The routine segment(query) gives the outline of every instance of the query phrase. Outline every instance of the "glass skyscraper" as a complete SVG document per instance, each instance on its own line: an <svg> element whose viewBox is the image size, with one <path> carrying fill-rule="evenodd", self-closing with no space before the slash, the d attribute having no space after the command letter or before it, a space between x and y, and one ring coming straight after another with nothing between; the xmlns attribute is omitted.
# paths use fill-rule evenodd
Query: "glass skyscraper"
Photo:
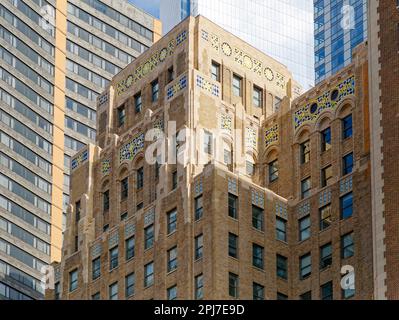
<svg viewBox="0 0 399 320"><path fill-rule="evenodd" d="M161 0L160 5L160 17L163 27L163 33L165 34L190 13L194 16L199 14L204 16L245 41L286 65L293 74L295 79L306 89L314 85L314 67L313 0L307 0L217 0Z"/></svg>
<svg viewBox="0 0 399 320"><path fill-rule="evenodd" d="M315 39L314 43L315 47L315 79L317 84L351 63L352 52L355 47L367 39L367 0L314 0L314 35Z"/></svg>

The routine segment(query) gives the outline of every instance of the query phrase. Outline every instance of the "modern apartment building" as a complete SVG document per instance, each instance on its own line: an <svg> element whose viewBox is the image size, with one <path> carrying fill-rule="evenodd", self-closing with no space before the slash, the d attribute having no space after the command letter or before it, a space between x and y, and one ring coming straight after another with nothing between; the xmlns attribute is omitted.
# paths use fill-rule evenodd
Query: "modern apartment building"
<svg viewBox="0 0 399 320"><path fill-rule="evenodd" d="M40 285L42 266L61 259L63 216L69 200L69 178L71 159L75 152L96 138L96 98L113 76L147 49L160 37L160 22L124 1L116 0L72 0L68 1L42 0L5 0L0 5L0 162L0 298L11 299L38 299L44 292Z"/></svg>
<svg viewBox="0 0 399 320"><path fill-rule="evenodd" d="M314 85L314 52L313 39L314 35L312 22L313 12L313 0L270 0L266 1L248 0L221 0L217 1L211 0L161 0L160 5L160 18L162 22L164 35L168 32L178 23L191 14L193 16L202 15L253 46L286 65L293 74L294 78L301 84L305 91Z"/></svg>
<svg viewBox="0 0 399 320"><path fill-rule="evenodd" d="M359 47L352 63L319 86L301 96L297 95L296 84L287 68L202 16L187 18L113 78L98 100L98 122L97 143L83 148L72 160L76 163L71 176L71 204L68 211L62 262L55 265L55 290L48 290L48 298L66 299L373 299L373 273L370 146L368 98L368 71L367 48Z"/></svg>
<svg viewBox="0 0 399 320"><path fill-rule="evenodd" d="M353 51L356 47L367 39L367 0L314 0L314 44L315 66L315 76L316 84L336 73L343 68L351 63L352 59Z"/></svg>

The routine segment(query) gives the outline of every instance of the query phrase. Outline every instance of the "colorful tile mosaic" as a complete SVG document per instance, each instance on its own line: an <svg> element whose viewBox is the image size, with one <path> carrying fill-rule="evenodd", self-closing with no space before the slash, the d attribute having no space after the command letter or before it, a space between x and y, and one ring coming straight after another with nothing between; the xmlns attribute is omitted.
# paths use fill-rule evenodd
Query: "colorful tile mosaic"
<svg viewBox="0 0 399 320"><path fill-rule="evenodd" d="M227 131L229 133L233 132L232 131L232 117L226 114L221 114L221 123L220 125L221 129Z"/></svg>
<svg viewBox="0 0 399 320"><path fill-rule="evenodd" d="M128 143L127 143L120 148L119 155L119 160L121 164L124 161L131 161L144 147L144 133L141 133L137 135Z"/></svg>
<svg viewBox="0 0 399 320"><path fill-rule="evenodd" d="M219 85L216 84L204 79L205 78L200 75L197 75L196 79L196 83L197 87L198 87L214 96L219 97L220 93L220 90Z"/></svg>
<svg viewBox="0 0 399 320"><path fill-rule="evenodd" d="M263 192L258 191L254 189L252 189L252 204L253 204L261 208L264 208L264 196Z"/></svg>
<svg viewBox="0 0 399 320"><path fill-rule="evenodd" d="M187 87L187 75L183 75L177 82L167 87L166 92L167 90L166 100L169 101L173 98L184 89Z"/></svg>
<svg viewBox="0 0 399 320"><path fill-rule="evenodd" d="M276 216L278 216L282 218L287 220L288 218L288 208L286 203L284 203L277 201L276 204L275 208L276 212Z"/></svg>
<svg viewBox="0 0 399 320"><path fill-rule="evenodd" d="M102 175L106 175L110 173L111 171L111 161L110 159L106 159L101 162L101 171Z"/></svg>
<svg viewBox="0 0 399 320"><path fill-rule="evenodd" d="M187 38L187 31L185 30L183 31L179 34L177 35L176 40L177 45L179 45L184 42Z"/></svg>
<svg viewBox="0 0 399 320"><path fill-rule="evenodd" d="M315 100L296 110L293 115L293 122L295 130L301 126L306 123L314 123L323 111L328 110L334 110L341 101L348 96L355 94L355 78L356 77L352 76L338 84L334 89L327 91L321 95Z"/></svg>
<svg viewBox="0 0 399 320"><path fill-rule="evenodd" d="M228 177L228 192L232 193L236 195L238 194L237 180L234 178Z"/></svg>
<svg viewBox="0 0 399 320"><path fill-rule="evenodd" d="M83 163L88 160L88 151L87 149L85 150L74 158L72 159L71 164L71 169L74 170L80 166Z"/></svg>
<svg viewBox="0 0 399 320"><path fill-rule="evenodd" d="M164 134L164 121L161 117L161 119L156 120L153 125L153 128L157 130L156 131L154 136L154 140L156 140Z"/></svg>
<svg viewBox="0 0 399 320"><path fill-rule="evenodd" d="M319 207L325 206L331 202L331 190L325 190L319 194Z"/></svg>
<svg viewBox="0 0 399 320"><path fill-rule="evenodd" d="M100 96L99 95L98 102L99 106L100 106L106 103L109 99L109 93L107 92L105 93Z"/></svg>
<svg viewBox="0 0 399 320"><path fill-rule="evenodd" d="M279 138L279 128L278 124L275 125L265 130L265 148L276 142L278 142Z"/></svg>
<svg viewBox="0 0 399 320"><path fill-rule="evenodd" d="M340 183L340 194L346 193L352 190L353 186L353 178L354 177L350 176L346 178L341 180Z"/></svg>
<svg viewBox="0 0 399 320"><path fill-rule="evenodd" d="M246 147L250 147L256 149L257 145L257 136L256 129L255 129L251 127L247 127L246 130Z"/></svg>

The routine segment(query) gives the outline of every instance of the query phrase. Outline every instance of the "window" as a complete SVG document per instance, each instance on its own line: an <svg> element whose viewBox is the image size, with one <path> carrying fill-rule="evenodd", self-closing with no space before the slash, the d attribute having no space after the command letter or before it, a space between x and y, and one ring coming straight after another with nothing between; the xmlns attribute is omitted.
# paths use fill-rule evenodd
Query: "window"
<svg viewBox="0 0 399 320"><path fill-rule="evenodd" d="M176 269L177 267L177 248L176 246L168 250L167 255L167 272L170 272Z"/></svg>
<svg viewBox="0 0 399 320"><path fill-rule="evenodd" d="M201 234L195 237L195 243L194 254L195 260L201 259L203 256L203 235Z"/></svg>
<svg viewBox="0 0 399 320"><path fill-rule="evenodd" d="M224 162L226 165L230 165L232 162L232 151L229 149L224 149Z"/></svg>
<svg viewBox="0 0 399 320"><path fill-rule="evenodd" d="M232 233L229 233L228 238L228 254L229 256L234 258L238 258L238 236Z"/></svg>
<svg viewBox="0 0 399 320"><path fill-rule="evenodd" d="M121 182L121 200L123 200L127 198L128 196L128 178L124 178Z"/></svg>
<svg viewBox="0 0 399 320"><path fill-rule="evenodd" d="M100 292L98 292L96 293L91 296L91 300L100 300L101 299Z"/></svg>
<svg viewBox="0 0 399 320"><path fill-rule="evenodd" d="M137 183L137 189L141 189L143 188L144 174L143 167L140 167L137 171L137 177L136 175L137 181L136 181Z"/></svg>
<svg viewBox="0 0 399 320"><path fill-rule="evenodd" d="M310 160L310 140L306 141L300 145L300 158L301 164L304 164L309 162Z"/></svg>
<svg viewBox="0 0 399 320"><path fill-rule="evenodd" d="M342 171L343 176L353 172L353 153L351 153L343 157L343 173Z"/></svg>
<svg viewBox="0 0 399 320"><path fill-rule="evenodd" d="M277 300L287 300L288 298L289 297L285 294L278 292L277 293Z"/></svg>
<svg viewBox="0 0 399 320"><path fill-rule="evenodd" d="M107 224L103 226L103 231L104 233L108 231L109 227L109 224Z"/></svg>
<svg viewBox="0 0 399 320"><path fill-rule="evenodd" d="M301 198L304 199L310 196L311 192L311 181L310 177L307 178L301 181Z"/></svg>
<svg viewBox="0 0 399 320"><path fill-rule="evenodd" d="M331 128L329 127L321 132L321 152L323 152L331 149Z"/></svg>
<svg viewBox="0 0 399 320"><path fill-rule="evenodd" d="M300 300L312 300L312 296L311 291L308 291L300 295Z"/></svg>
<svg viewBox="0 0 399 320"><path fill-rule="evenodd" d="M310 276L311 274L311 255L312 254L308 253L299 258L300 260L300 279L302 280Z"/></svg>
<svg viewBox="0 0 399 320"><path fill-rule="evenodd" d="M75 269L69 273L69 291L71 292L77 289L78 281L78 269Z"/></svg>
<svg viewBox="0 0 399 320"><path fill-rule="evenodd" d="M269 183L271 183L277 180L278 178L279 173L278 170L278 160L275 160L271 162L268 164L269 180Z"/></svg>
<svg viewBox="0 0 399 320"><path fill-rule="evenodd" d="M196 300L203 299L203 285L204 287L203 280L203 276L204 275L200 274L195 277L195 291L194 295Z"/></svg>
<svg viewBox="0 0 399 320"><path fill-rule="evenodd" d="M115 247L109 250L110 262L110 270L112 270L117 267L118 267L118 246Z"/></svg>
<svg viewBox="0 0 399 320"><path fill-rule="evenodd" d="M262 231L264 230L264 213L263 209L256 206L252 205L252 226L256 229Z"/></svg>
<svg viewBox="0 0 399 320"><path fill-rule="evenodd" d="M238 280L238 275L237 275L233 273L229 273L229 296L236 298L238 298L238 285L239 278Z"/></svg>
<svg viewBox="0 0 399 320"><path fill-rule="evenodd" d="M277 276L283 279L287 279L288 276L287 271L287 258L283 256L277 254L276 259Z"/></svg>
<svg viewBox="0 0 399 320"><path fill-rule="evenodd" d="M341 219L346 219L351 217L353 213L353 198L352 193L353 192L349 193L340 198L340 211Z"/></svg>
<svg viewBox="0 0 399 320"><path fill-rule="evenodd" d="M94 280L100 277L101 273L101 261L100 257L96 258L97 259L92 260L92 280Z"/></svg>
<svg viewBox="0 0 399 320"><path fill-rule="evenodd" d="M242 82L242 78L239 76L234 74L233 77L233 94L238 97L241 97L242 95L242 88L241 90Z"/></svg>
<svg viewBox="0 0 399 320"><path fill-rule="evenodd" d="M135 108L135 113L140 113L142 110L142 98L141 93L139 93L134 96Z"/></svg>
<svg viewBox="0 0 399 320"><path fill-rule="evenodd" d="M238 201L238 197L230 193L228 195L228 214L230 218L237 219L238 217L238 207L237 205Z"/></svg>
<svg viewBox="0 0 399 320"><path fill-rule="evenodd" d="M118 300L118 283L116 282L112 284L109 287L109 300Z"/></svg>
<svg viewBox="0 0 399 320"><path fill-rule="evenodd" d="M331 224L332 223L331 212L331 205L328 205L319 209L320 221L320 231L327 229Z"/></svg>
<svg viewBox="0 0 399 320"><path fill-rule="evenodd" d="M203 199L201 194L200 196L196 197L194 202L195 210L195 221L196 221L200 220L203 216Z"/></svg>
<svg viewBox="0 0 399 320"><path fill-rule="evenodd" d="M247 160L246 163L246 174L250 176L254 175L255 171L255 164L252 162Z"/></svg>
<svg viewBox="0 0 399 320"><path fill-rule="evenodd" d="M145 241L144 245L144 249L146 250L153 247L154 239L154 225L152 224L150 225L144 229L144 241Z"/></svg>
<svg viewBox="0 0 399 320"><path fill-rule="evenodd" d="M172 172L172 190L176 189L177 187L177 170L176 170Z"/></svg>
<svg viewBox="0 0 399 320"><path fill-rule="evenodd" d="M126 220L128 215L128 212L123 212L125 213L121 214L120 219L122 221Z"/></svg>
<svg viewBox="0 0 399 320"><path fill-rule="evenodd" d="M170 300L176 300L177 298L177 286L175 285L167 289L167 299Z"/></svg>
<svg viewBox="0 0 399 320"><path fill-rule="evenodd" d="M346 138L352 137L353 132L352 127L352 115L350 115L342 119L342 133L343 139L348 139Z"/></svg>
<svg viewBox="0 0 399 320"><path fill-rule="evenodd" d="M211 76L212 80L219 82L220 82L220 64L216 63L217 62L212 61L211 70Z"/></svg>
<svg viewBox="0 0 399 320"><path fill-rule="evenodd" d="M60 282L56 282L54 286L54 288L55 300L59 300L60 298L61 293Z"/></svg>
<svg viewBox="0 0 399 320"><path fill-rule="evenodd" d="M106 212L109 210L109 190L108 190L103 193L103 211Z"/></svg>
<svg viewBox="0 0 399 320"><path fill-rule="evenodd" d="M350 233L345 235L341 237L341 258L344 259L351 257L354 255L354 247L353 234L352 232Z"/></svg>
<svg viewBox="0 0 399 320"><path fill-rule="evenodd" d="M145 288L153 285L154 281L154 266L152 261L144 266L144 286Z"/></svg>
<svg viewBox="0 0 399 320"><path fill-rule="evenodd" d="M253 89L253 106L261 108L262 106L262 100L263 90L260 88L256 86L254 86Z"/></svg>
<svg viewBox="0 0 399 320"><path fill-rule="evenodd" d="M204 152L208 154L212 154L212 143L213 137L212 133L208 132L209 131L204 131Z"/></svg>
<svg viewBox="0 0 399 320"><path fill-rule="evenodd" d="M80 200L76 202L75 205L76 214L76 218L75 222L78 223L80 219L81 204Z"/></svg>
<svg viewBox="0 0 399 320"><path fill-rule="evenodd" d="M120 127L124 125L126 118L126 110L124 105L123 105L117 109L118 119L118 126Z"/></svg>
<svg viewBox="0 0 399 320"><path fill-rule="evenodd" d="M252 262L253 266L257 268L262 269L264 268L264 249L262 246L255 244L253 244L252 247Z"/></svg>
<svg viewBox="0 0 399 320"><path fill-rule="evenodd" d="M178 210L174 209L168 213L167 214L167 234L170 234L176 231L177 227L177 211Z"/></svg>
<svg viewBox="0 0 399 320"><path fill-rule="evenodd" d="M259 284L254 282L253 285L253 300L264 300L264 286L263 286Z"/></svg>
<svg viewBox="0 0 399 320"><path fill-rule="evenodd" d="M332 300L333 298L333 289L332 282L330 281L321 286L321 300Z"/></svg>
<svg viewBox="0 0 399 320"><path fill-rule="evenodd" d="M168 83L172 82L174 78L174 70L172 65L169 69L168 67L167 80L168 78Z"/></svg>
<svg viewBox="0 0 399 320"><path fill-rule="evenodd" d="M283 218L276 217L276 239L282 241L286 242L287 241L286 232L286 220L282 219Z"/></svg>
<svg viewBox="0 0 399 320"><path fill-rule="evenodd" d="M299 241L303 241L309 238L310 238L311 232L311 224L310 215L304 217L299 220Z"/></svg>
<svg viewBox="0 0 399 320"><path fill-rule="evenodd" d="M135 253L135 237L133 236L131 237L125 241L125 256L126 260L129 260L134 257Z"/></svg>
<svg viewBox="0 0 399 320"><path fill-rule="evenodd" d="M134 295L135 279L135 275L133 272L125 277L125 297L127 298L133 295Z"/></svg>
<svg viewBox="0 0 399 320"><path fill-rule="evenodd" d="M143 207L143 202L141 202L137 204L136 207L136 211L138 211L142 209Z"/></svg>
<svg viewBox="0 0 399 320"><path fill-rule="evenodd" d="M152 98L152 102L156 102L158 100L159 96L159 85L158 80L156 80L152 82L151 85Z"/></svg>
<svg viewBox="0 0 399 320"><path fill-rule="evenodd" d="M321 187L325 187L329 185L331 185L333 179L332 170L332 166L330 165L321 170Z"/></svg>
<svg viewBox="0 0 399 320"><path fill-rule="evenodd" d="M332 263L332 247L331 243L329 243L321 247L320 248L320 269L323 269L331 265Z"/></svg>

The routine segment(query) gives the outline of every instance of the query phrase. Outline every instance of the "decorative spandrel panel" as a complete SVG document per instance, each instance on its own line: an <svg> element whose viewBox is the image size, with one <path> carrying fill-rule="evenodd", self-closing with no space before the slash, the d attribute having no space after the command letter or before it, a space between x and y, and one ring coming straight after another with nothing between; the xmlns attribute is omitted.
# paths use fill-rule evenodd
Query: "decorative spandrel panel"
<svg viewBox="0 0 399 320"><path fill-rule="evenodd" d="M246 130L246 147L249 147L255 149L257 148L257 133L256 129L251 127L247 127Z"/></svg>
<svg viewBox="0 0 399 320"><path fill-rule="evenodd" d="M186 74L182 76L173 83L166 88L166 101L170 101L180 94L183 90L187 88L188 83L188 79Z"/></svg>
<svg viewBox="0 0 399 320"><path fill-rule="evenodd" d="M103 176L108 175L111 171L111 160L109 159L105 159L101 161L101 172Z"/></svg>
<svg viewBox="0 0 399 320"><path fill-rule="evenodd" d="M279 140L279 128L278 124L277 124L265 130L265 148L266 148L273 144L278 142Z"/></svg>
<svg viewBox="0 0 399 320"><path fill-rule="evenodd" d="M232 133L232 117L230 115L224 114L222 112L221 116L220 125L220 129L221 129L225 131L230 134Z"/></svg>
<svg viewBox="0 0 399 320"><path fill-rule="evenodd" d="M136 135L131 141L125 144L120 148L119 153L119 162L121 163L124 161L131 161L139 152L143 150L144 146L144 133L139 133L141 134Z"/></svg>
<svg viewBox="0 0 399 320"><path fill-rule="evenodd" d="M71 169L74 170L76 169L82 164L88 160L89 152L86 148L85 150L73 158L71 162Z"/></svg>

